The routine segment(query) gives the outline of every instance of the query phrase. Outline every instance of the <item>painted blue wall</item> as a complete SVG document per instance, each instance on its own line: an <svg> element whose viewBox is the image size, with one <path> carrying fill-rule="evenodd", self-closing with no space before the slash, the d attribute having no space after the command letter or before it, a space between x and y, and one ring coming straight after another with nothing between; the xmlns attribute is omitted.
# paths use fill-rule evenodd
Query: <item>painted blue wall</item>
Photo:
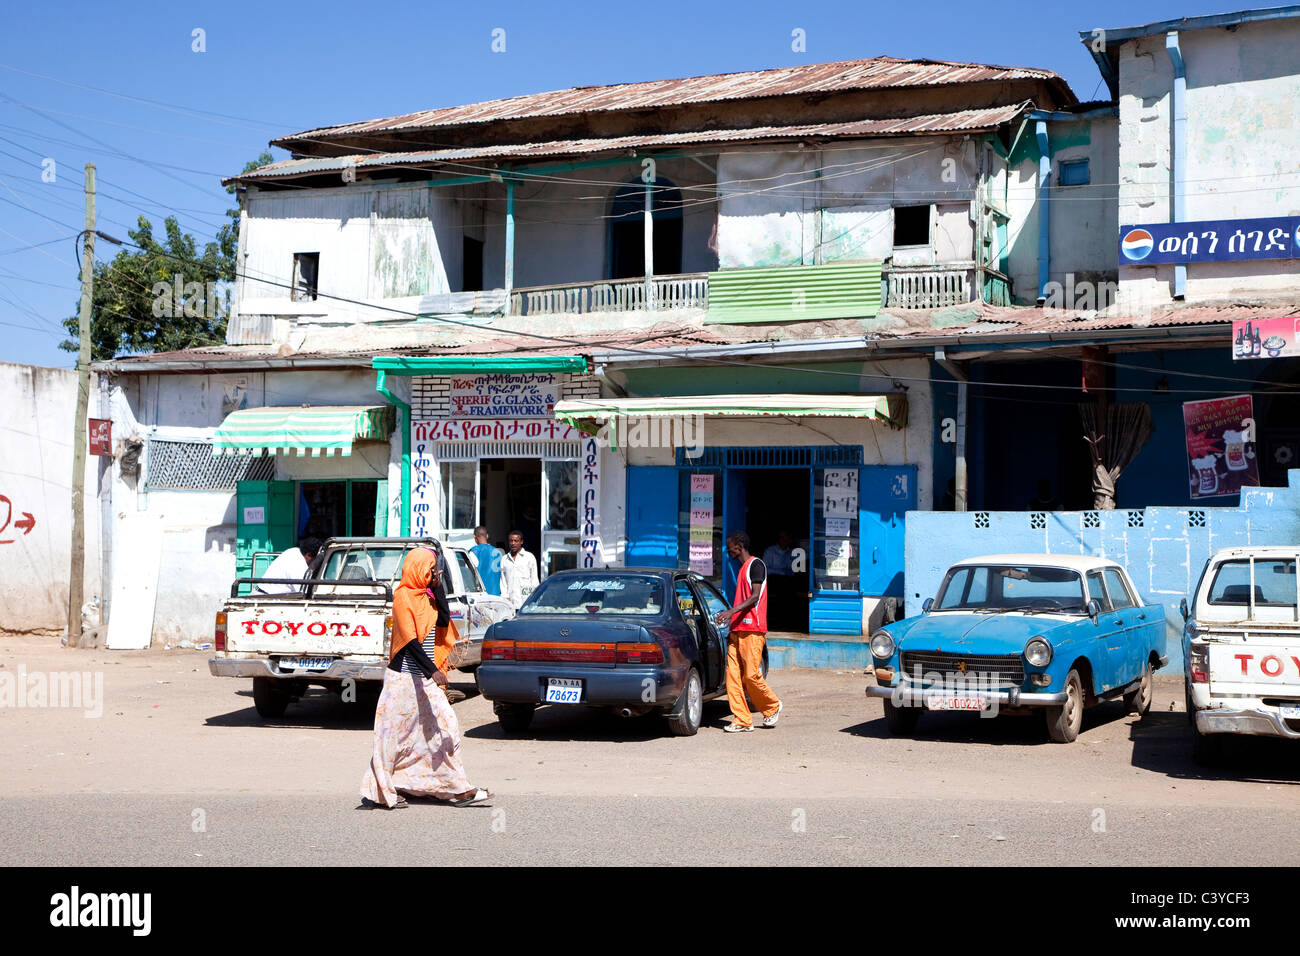
<svg viewBox="0 0 1300 956"><path fill-rule="evenodd" d="M1218 549L1237 546L1294 544L1300 541L1300 470L1291 470L1288 488L1247 488L1238 508L1156 507L1139 510L1034 513L1026 512L910 512L906 518L905 569L905 613L919 614L924 598L934 596L947 568L956 561L985 554L1006 553L1096 554L1123 564L1147 603L1164 603L1168 634L1169 672L1177 674L1182 668L1180 599L1189 597L1209 556Z"/></svg>

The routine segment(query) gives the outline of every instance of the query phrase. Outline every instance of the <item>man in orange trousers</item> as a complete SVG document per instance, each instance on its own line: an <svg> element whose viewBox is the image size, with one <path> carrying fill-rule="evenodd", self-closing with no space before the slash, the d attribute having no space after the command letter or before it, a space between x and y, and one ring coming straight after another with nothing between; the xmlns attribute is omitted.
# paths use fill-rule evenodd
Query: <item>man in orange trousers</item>
<svg viewBox="0 0 1300 956"><path fill-rule="evenodd" d="M736 605L729 610L719 612L713 619L720 625L732 621L728 637L726 680L728 697L733 719L725 730L732 733L753 731L753 721L750 703L763 714L762 727L769 728L776 727L783 705L766 683L761 670L762 655L767 629L767 576L764 562L749 553L750 539L745 531L735 531L728 536L726 544L729 556L741 563L735 596Z"/></svg>

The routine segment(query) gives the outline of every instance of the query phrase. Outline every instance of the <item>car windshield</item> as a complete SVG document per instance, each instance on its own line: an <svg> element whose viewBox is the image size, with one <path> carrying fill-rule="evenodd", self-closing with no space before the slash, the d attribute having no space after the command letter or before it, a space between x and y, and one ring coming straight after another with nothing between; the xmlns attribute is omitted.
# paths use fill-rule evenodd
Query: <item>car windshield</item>
<svg viewBox="0 0 1300 956"><path fill-rule="evenodd" d="M400 579L403 560L411 546L393 546L389 547L362 547L342 548L331 553L321 574L322 580L365 580L396 581Z"/></svg>
<svg viewBox="0 0 1300 956"><path fill-rule="evenodd" d="M941 586L933 609L940 610L965 610L980 613L993 613L1007 611L1084 613L1084 596L1082 580L1078 571L1056 567L992 565L967 565L950 569Z"/></svg>
<svg viewBox="0 0 1300 956"><path fill-rule="evenodd" d="M605 574L564 575L549 577L534 593L520 610L518 614L615 615L659 615L664 608L663 584L660 579L646 575L612 575Z"/></svg>

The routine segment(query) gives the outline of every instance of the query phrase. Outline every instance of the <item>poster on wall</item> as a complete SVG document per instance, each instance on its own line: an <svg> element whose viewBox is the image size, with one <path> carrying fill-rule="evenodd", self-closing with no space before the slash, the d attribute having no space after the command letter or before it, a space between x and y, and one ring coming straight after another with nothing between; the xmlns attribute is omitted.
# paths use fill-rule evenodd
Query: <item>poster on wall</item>
<svg viewBox="0 0 1300 956"><path fill-rule="evenodd" d="M1121 266L1300 258L1300 216L1123 225L1119 231L1119 262Z"/></svg>
<svg viewBox="0 0 1300 956"><path fill-rule="evenodd" d="M1295 317L1274 317L1258 319L1234 321L1232 326L1233 360L1272 358L1300 355L1300 320Z"/></svg>
<svg viewBox="0 0 1300 956"><path fill-rule="evenodd" d="M1183 403L1190 497L1195 499L1239 494L1241 488L1259 486L1252 398L1249 394L1224 398Z"/></svg>
<svg viewBox="0 0 1300 956"><path fill-rule="evenodd" d="M714 475L710 474L690 475L689 569L707 577L713 577L714 491Z"/></svg>
<svg viewBox="0 0 1300 956"><path fill-rule="evenodd" d="M450 381L449 404L451 418L483 418L552 417L560 386L556 374L536 373L514 374L489 374L469 376L453 376Z"/></svg>

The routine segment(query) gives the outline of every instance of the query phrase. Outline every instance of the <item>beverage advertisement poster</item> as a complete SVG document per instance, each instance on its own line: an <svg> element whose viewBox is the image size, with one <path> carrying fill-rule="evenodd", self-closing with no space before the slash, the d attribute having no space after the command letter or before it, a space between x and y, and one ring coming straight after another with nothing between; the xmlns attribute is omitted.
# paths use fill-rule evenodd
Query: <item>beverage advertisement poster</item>
<svg viewBox="0 0 1300 956"><path fill-rule="evenodd" d="M1233 360L1271 358L1300 355L1300 320L1293 316L1234 321L1232 330Z"/></svg>
<svg viewBox="0 0 1300 956"><path fill-rule="evenodd" d="M1252 398L1249 394L1224 398L1183 403L1190 497L1195 499L1239 494L1241 488L1259 486Z"/></svg>

